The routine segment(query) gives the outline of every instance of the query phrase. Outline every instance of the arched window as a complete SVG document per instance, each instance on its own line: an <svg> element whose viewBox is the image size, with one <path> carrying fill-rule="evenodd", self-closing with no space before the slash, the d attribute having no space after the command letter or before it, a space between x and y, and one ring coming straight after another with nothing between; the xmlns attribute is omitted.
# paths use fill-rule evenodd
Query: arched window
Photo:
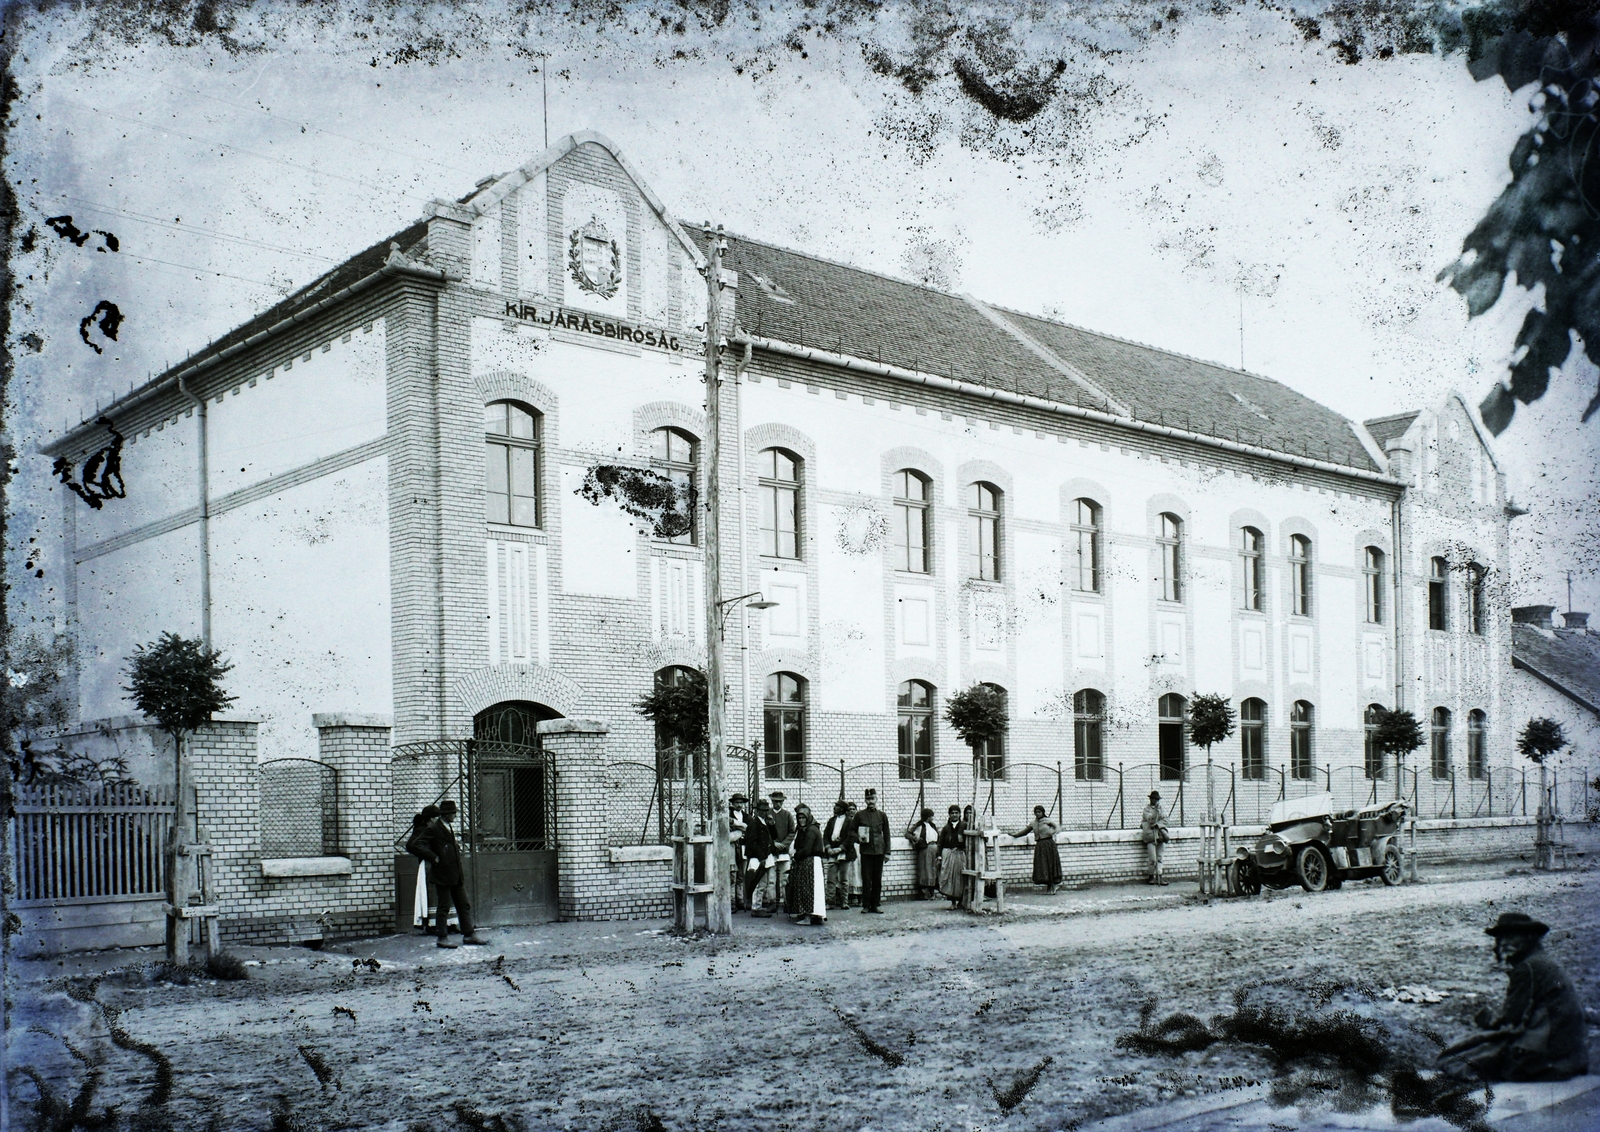
<svg viewBox="0 0 1600 1132"><path fill-rule="evenodd" d="M704 747L688 748L667 737L658 722L655 735L658 764L664 778L678 780L703 777L706 772ZM672 666L656 671L654 681L657 690L672 687L699 685L703 690L705 683L704 675L693 669L681 666Z"/></svg>
<svg viewBox="0 0 1600 1132"><path fill-rule="evenodd" d="M930 571L929 553L930 531L929 480L919 473L911 470L901 470L894 475L896 569L924 574Z"/></svg>
<svg viewBox="0 0 1600 1132"><path fill-rule="evenodd" d="M1482 636L1486 630L1485 597L1487 570L1475 561L1467 565L1468 601L1468 625L1471 633Z"/></svg>
<svg viewBox="0 0 1600 1132"><path fill-rule="evenodd" d="M1242 598L1242 609L1257 611L1262 609L1263 576L1262 571L1262 552L1263 536L1259 530L1247 526L1240 529L1240 549L1243 587Z"/></svg>
<svg viewBox="0 0 1600 1132"><path fill-rule="evenodd" d="M1430 575L1428 583L1428 607L1429 629L1442 631L1448 628L1447 612L1448 590L1448 564L1443 557L1432 557L1430 564Z"/></svg>
<svg viewBox="0 0 1600 1132"><path fill-rule="evenodd" d="M1445 707L1437 707L1432 711L1430 731L1430 748L1432 777L1442 779L1450 777L1451 771L1450 744L1450 732L1451 713Z"/></svg>
<svg viewBox="0 0 1600 1132"><path fill-rule="evenodd" d="M1079 498L1074 501L1073 520L1071 526L1074 548L1074 589L1084 592L1101 592L1101 509L1096 503L1086 498Z"/></svg>
<svg viewBox="0 0 1600 1132"><path fill-rule="evenodd" d="M1170 693L1161 696L1158 702L1158 741L1159 771L1161 780L1181 780L1185 777L1187 741L1185 731L1186 700L1182 695Z"/></svg>
<svg viewBox="0 0 1600 1132"><path fill-rule="evenodd" d="M1365 619L1367 623L1378 624L1383 622L1384 603L1383 598L1383 582L1384 554L1378 547L1368 546L1364 548L1362 571L1363 575L1365 606Z"/></svg>
<svg viewBox="0 0 1600 1132"><path fill-rule="evenodd" d="M1472 709L1468 716L1468 771L1470 779L1481 779L1487 777L1486 736L1486 714L1482 710Z"/></svg>
<svg viewBox="0 0 1600 1132"><path fill-rule="evenodd" d="M776 447L761 451L758 463L758 474L761 516L762 554L783 559L798 559L800 543L800 497L802 462L792 453Z"/></svg>
<svg viewBox="0 0 1600 1132"><path fill-rule="evenodd" d="M1161 598L1168 601L1182 601L1181 569L1182 565L1182 521L1175 515L1163 512L1159 518L1159 530Z"/></svg>
<svg viewBox="0 0 1600 1132"><path fill-rule="evenodd" d="M1266 774L1266 737L1265 733L1266 705L1260 698L1247 698L1240 703L1241 776L1246 779L1257 780L1264 779Z"/></svg>
<svg viewBox="0 0 1600 1132"><path fill-rule="evenodd" d="M969 532L971 540L971 577L983 580L999 580L1001 576L1001 529L1002 493L992 484L979 482L969 486Z"/></svg>
<svg viewBox="0 0 1600 1132"><path fill-rule="evenodd" d="M765 776L776 779L801 779L805 778L806 724L806 680L792 673L779 672L768 675L766 679L764 703Z"/></svg>
<svg viewBox="0 0 1600 1132"><path fill-rule="evenodd" d="M1075 779L1085 781L1102 781L1104 774L1103 747L1103 731L1105 698L1101 692L1091 689L1083 689L1074 694L1074 759Z"/></svg>
<svg viewBox="0 0 1600 1132"><path fill-rule="evenodd" d="M1386 768L1384 755L1376 747L1376 730L1385 710L1380 704L1369 704L1363 716L1365 777L1370 780L1380 780L1386 778Z"/></svg>
<svg viewBox="0 0 1600 1132"><path fill-rule="evenodd" d="M486 405L484 412L486 440L486 518L488 522L529 527L540 527L540 451L542 418L537 412L522 404L509 401L497 401Z"/></svg>
<svg viewBox="0 0 1600 1132"><path fill-rule="evenodd" d="M913 780L931 779L934 763L934 724L935 708L933 687L923 681L913 680L900 683L897 693L899 778Z"/></svg>
<svg viewBox="0 0 1600 1132"><path fill-rule="evenodd" d="M687 521L682 530L672 534L663 541L692 546L698 542L699 525L697 440L689 434L676 428L664 427L652 431L651 467L673 483L678 499L687 505Z"/></svg>
<svg viewBox="0 0 1600 1132"><path fill-rule="evenodd" d="M974 747L974 754L979 778L1001 780L1006 778L1005 734L1002 734L981 742ZM1010 714L1006 702L1007 693L1005 689L991 683L984 683L982 686L1000 695L1003 708Z"/></svg>
<svg viewBox="0 0 1600 1132"><path fill-rule="evenodd" d="M1310 616L1312 595L1311 540L1302 535L1293 535L1290 540L1290 568L1292 591L1292 613L1297 616Z"/></svg>
<svg viewBox="0 0 1600 1132"><path fill-rule="evenodd" d="M1312 703L1299 699L1292 706L1290 720L1290 751L1291 773L1293 778L1303 780L1312 778L1314 772L1312 734L1314 711Z"/></svg>

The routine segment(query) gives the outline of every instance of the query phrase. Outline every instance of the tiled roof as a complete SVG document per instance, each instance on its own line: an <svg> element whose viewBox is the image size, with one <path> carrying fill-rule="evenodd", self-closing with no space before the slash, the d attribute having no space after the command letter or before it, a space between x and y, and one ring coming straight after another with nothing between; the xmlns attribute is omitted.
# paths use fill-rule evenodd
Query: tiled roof
<svg viewBox="0 0 1600 1132"><path fill-rule="evenodd" d="M1592 710L1600 706L1600 635L1556 629L1549 638L1533 626L1519 623L1513 625L1513 659L1530 668L1571 697L1582 702Z"/></svg>
<svg viewBox="0 0 1600 1132"><path fill-rule="evenodd" d="M1420 414L1416 411L1409 412L1371 419L1363 423L1381 449L1388 441L1402 436Z"/></svg>
<svg viewBox="0 0 1600 1132"><path fill-rule="evenodd" d="M740 327L754 335L1095 409L1107 409L1107 401L1084 388L962 298L900 280L731 235L723 264L741 275L736 308ZM1128 408L1137 419L1370 471L1379 470L1344 417L1270 379L1056 322L996 308L997 312L1096 388ZM696 240L706 247L705 232L691 228Z"/></svg>

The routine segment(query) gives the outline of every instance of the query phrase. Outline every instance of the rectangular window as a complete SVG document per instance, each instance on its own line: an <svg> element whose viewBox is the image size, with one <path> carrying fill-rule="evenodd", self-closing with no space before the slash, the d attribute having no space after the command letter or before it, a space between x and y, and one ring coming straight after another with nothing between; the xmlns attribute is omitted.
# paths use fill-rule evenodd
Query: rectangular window
<svg viewBox="0 0 1600 1132"><path fill-rule="evenodd" d="M1468 620L1470 632L1476 635L1484 635L1486 630L1485 603L1486 570L1475 562L1468 565Z"/></svg>
<svg viewBox="0 0 1600 1132"><path fill-rule="evenodd" d="M538 474L539 470L540 416L527 407L509 402L494 402L484 407L486 438L485 518L488 522L533 527L540 526Z"/></svg>
<svg viewBox="0 0 1600 1132"><path fill-rule="evenodd" d="M1428 586L1428 607L1429 629L1442 631L1447 629L1448 566L1444 558L1436 557L1431 560L1431 570Z"/></svg>
<svg viewBox="0 0 1600 1132"><path fill-rule="evenodd" d="M805 778L805 685L799 678L788 673L774 673L767 677L764 704L764 753L767 778L800 779Z"/></svg>
<svg viewBox="0 0 1600 1132"><path fill-rule="evenodd" d="M1297 701L1291 713L1290 751L1291 775L1298 780L1309 780L1313 775L1312 730L1312 706L1304 701Z"/></svg>
<svg viewBox="0 0 1600 1132"><path fill-rule="evenodd" d="M1312 579L1311 564L1311 544L1309 539L1295 534L1290 541L1291 551L1290 558L1293 614L1297 616L1310 616Z"/></svg>
<svg viewBox="0 0 1600 1132"><path fill-rule="evenodd" d="M1161 599L1169 601L1180 601L1182 596L1181 577L1181 539L1182 523L1175 515L1163 513L1159 520L1160 532L1159 537Z"/></svg>
<svg viewBox="0 0 1600 1132"><path fill-rule="evenodd" d="M1430 732L1431 775L1436 779L1447 779L1451 774L1450 739L1449 733L1450 723L1450 711L1441 707L1433 710Z"/></svg>
<svg viewBox="0 0 1600 1132"><path fill-rule="evenodd" d="M1262 533L1250 526L1240 530L1241 539L1240 548L1243 586L1242 609L1259 612L1262 608Z"/></svg>
<svg viewBox="0 0 1600 1132"><path fill-rule="evenodd" d="M1369 705L1364 717L1364 768L1366 778L1370 780L1383 780L1386 776L1386 761L1383 752L1378 749L1376 743L1376 734L1378 723L1384 710L1380 705Z"/></svg>
<svg viewBox="0 0 1600 1132"><path fill-rule="evenodd" d="M929 484L923 477L913 471L902 471L895 474L895 517L896 567L904 572L929 573Z"/></svg>
<svg viewBox="0 0 1600 1132"><path fill-rule="evenodd" d="M925 780L931 777L934 762L933 741L933 700L930 686L920 681L909 681L900 684L897 699L898 721L898 754L899 778L907 780Z"/></svg>
<svg viewBox="0 0 1600 1132"><path fill-rule="evenodd" d="M1265 779L1266 769L1265 734L1265 706L1262 700L1251 698L1242 702L1240 710L1241 774L1244 779L1253 780Z"/></svg>
<svg viewBox="0 0 1600 1132"><path fill-rule="evenodd" d="M797 458L780 449L767 449L761 453L758 482L761 510L762 553L767 556L789 559L799 559L799 513L800 464Z"/></svg>
<svg viewBox="0 0 1600 1132"><path fill-rule="evenodd" d="M1374 547L1367 547L1364 552L1363 567L1363 575L1365 599L1365 619L1367 623L1378 624L1383 623L1383 565L1384 557L1382 551Z"/></svg>
<svg viewBox="0 0 1600 1132"><path fill-rule="evenodd" d="M1481 780L1487 776L1487 766L1485 740L1486 716L1482 710L1469 711L1468 724L1468 770L1470 779Z"/></svg>
<svg viewBox="0 0 1600 1132"><path fill-rule="evenodd" d="M969 531L971 560L971 576L978 579L995 581L1000 579L1000 539L1001 497L997 488L985 483L971 484L969 499Z"/></svg>
<svg viewBox="0 0 1600 1132"><path fill-rule="evenodd" d="M1074 764L1075 778L1080 781L1102 781L1104 776L1103 741L1104 696L1095 690L1081 690L1074 695Z"/></svg>
<svg viewBox="0 0 1600 1132"><path fill-rule="evenodd" d="M1075 499L1072 530L1074 561L1074 589L1083 592L1101 592L1101 547L1100 508L1089 499Z"/></svg>

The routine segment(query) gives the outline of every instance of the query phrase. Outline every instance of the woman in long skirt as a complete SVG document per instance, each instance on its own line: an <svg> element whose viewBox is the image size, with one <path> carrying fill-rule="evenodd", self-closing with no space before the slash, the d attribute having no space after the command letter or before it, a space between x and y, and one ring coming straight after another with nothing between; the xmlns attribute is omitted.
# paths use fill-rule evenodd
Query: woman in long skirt
<svg viewBox="0 0 1600 1132"><path fill-rule="evenodd" d="M794 923L822 924L826 917L826 892L824 878L824 843L821 830L814 821L809 807L803 803L795 808L796 831L791 850L792 864L786 896L787 909Z"/></svg>
<svg viewBox="0 0 1600 1132"><path fill-rule="evenodd" d="M932 898L939 885L940 859L939 829L933 820L935 812L931 809L921 809L920 818L911 823L905 831L905 836L910 843L914 854L915 870L914 880L917 900Z"/></svg>
<svg viewBox="0 0 1600 1132"><path fill-rule="evenodd" d="M965 826L960 819L961 810L957 805L951 805L948 810L947 824L939 831L937 842L940 855L938 888L941 894L951 901L951 909L961 907L965 884L964 870L966 866L965 837Z"/></svg>
<svg viewBox="0 0 1600 1132"><path fill-rule="evenodd" d="M846 907L859 906L862 887L862 879L858 843L855 835L857 808L855 802L847 802L844 845L845 850L846 898Z"/></svg>
<svg viewBox="0 0 1600 1132"><path fill-rule="evenodd" d="M1055 837L1059 829L1058 823L1046 817L1044 806L1035 805L1034 810L1034 821L1009 836L1020 838L1031 833L1035 839L1032 878L1034 884L1045 887L1047 895L1053 893L1062 880L1062 869Z"/></svg>

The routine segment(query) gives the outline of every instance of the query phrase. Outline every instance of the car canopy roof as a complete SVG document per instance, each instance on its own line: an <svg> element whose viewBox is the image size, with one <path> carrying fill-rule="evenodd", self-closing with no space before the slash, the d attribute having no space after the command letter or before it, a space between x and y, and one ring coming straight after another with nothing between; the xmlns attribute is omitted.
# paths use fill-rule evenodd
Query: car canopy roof
<svg viewBox="0 0 1600 1132"><path fill-rule="evenodd" d="M1268 811L1267 824L1272 827L1328 816L1335 812L1334 797L1332 793L1322 793L1298 798L1283 799L1272 804Z"/></svg>

